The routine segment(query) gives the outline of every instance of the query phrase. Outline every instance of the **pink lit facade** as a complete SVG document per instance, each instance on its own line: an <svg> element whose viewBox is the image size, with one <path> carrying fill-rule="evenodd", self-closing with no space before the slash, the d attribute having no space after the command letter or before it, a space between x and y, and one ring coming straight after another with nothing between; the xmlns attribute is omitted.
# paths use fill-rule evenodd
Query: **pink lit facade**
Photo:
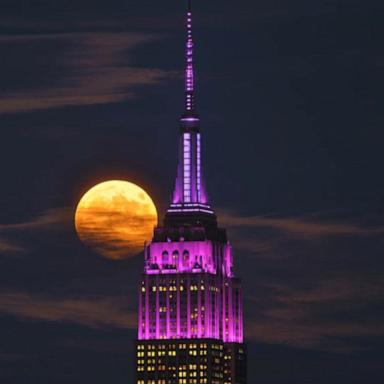
<svg viewBox="0 0 384 384"><path fill-rule="evenodd" d="M185 82L185 110L180 119L179 160L173 196L162 225L155 228L152 241L146 244L144 254L144 268L139 288L137 359L137 384L215 384L246 383L246 354L243 342L243 311L241 281L234 275L234 266L231 246L228 241L226 231L218 226L216 215L210 205L203 181L200 120L195 112L192 23L191 5L189 1L186 23L187 32ZM186 367L197 367L201 372L178 372Z"/></svg>
<svg viewBox="0 0 384 384"><path fill-rule="evenodd" d="M139 297L139 313L138 336L139 340L162 339L178 339L211 338L221 340L225 342L243 342L243 315L241 285L237 279L233 277L231 248L229 244L210 240L200 241L182 241L152 242L145 247L145 271L141 283Z"/></svg>

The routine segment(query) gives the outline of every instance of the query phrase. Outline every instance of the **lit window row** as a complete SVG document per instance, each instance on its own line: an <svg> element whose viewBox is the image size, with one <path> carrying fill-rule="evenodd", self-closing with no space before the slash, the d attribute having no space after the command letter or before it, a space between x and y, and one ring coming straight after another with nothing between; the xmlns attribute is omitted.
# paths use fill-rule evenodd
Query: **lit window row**
<svg viewBox="0 0 384 384"><path fill-rule="evenodd" d="M168 291L172 292L176 292L177 291L177 287L175 286L169 286L169 288L168 288L165 286L159 286L158 288L155 286L153 286L152 289L153 292L157 291L157 289L161 292L168 292ZM180 290L184 290L184 286L183 288L181 285Z"/></svg>
<svg viewBox="0 0 384 384"><path fill-rule="evenodd" d="M139 380L138 379L137 384L166 384L167 381L165 380L149 380L146 382L143 380Z"/></svg>

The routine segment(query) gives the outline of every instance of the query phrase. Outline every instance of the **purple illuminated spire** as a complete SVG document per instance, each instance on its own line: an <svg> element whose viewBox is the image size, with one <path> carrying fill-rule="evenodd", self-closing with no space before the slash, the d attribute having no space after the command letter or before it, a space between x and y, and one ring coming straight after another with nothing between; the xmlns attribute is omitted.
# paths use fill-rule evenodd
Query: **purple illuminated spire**
<svg viewBox="0 0 384 384"><path fill-rule="evenodd" d="M198 116L195 112L194 96L195 90L193 59L193 50L194 46L192 34L192 19L191 0L188 0L188 7L186 17L186 26L187 30L186 47L185 88L185 110L181 118L180 156L176 181L171 206L168 210L169 213L190 213L197 212L210 214L214 214L209 205L202 174L200 121Z"/></svg>

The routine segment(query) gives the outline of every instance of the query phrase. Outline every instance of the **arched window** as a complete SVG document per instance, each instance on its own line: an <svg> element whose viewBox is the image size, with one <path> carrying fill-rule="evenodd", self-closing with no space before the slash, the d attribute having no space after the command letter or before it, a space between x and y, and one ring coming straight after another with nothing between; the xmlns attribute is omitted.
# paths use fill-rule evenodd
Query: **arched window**
<svg viewBox="0 0 384 384"><path fill-rule="evenodd" d="M178 265L179 257L179 253L176 249L172 254L172 264L177 265Z"/></svg>
<svg viewBox="0 0 384 384"><path fill-rule="evenodd" d="M186 267L189 265L189 253L186 249L183 253L183 266Z"/></svg>
<svg viewBox="0 0 384 384"><path fill-rule="evenodd" d="M163 251L162 256L162 264L165 265L169 263L169 259L168 255L169 256L167 251Z"/></svg>

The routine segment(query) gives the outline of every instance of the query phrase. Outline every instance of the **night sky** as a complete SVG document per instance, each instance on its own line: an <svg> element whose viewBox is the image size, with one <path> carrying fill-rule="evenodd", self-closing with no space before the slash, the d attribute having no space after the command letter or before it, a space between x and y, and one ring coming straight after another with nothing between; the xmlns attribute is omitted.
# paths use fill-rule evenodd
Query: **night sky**
<svg viewBox="0 0 384 384"><path fill-rule="evenodd" d="M194 11L198 92L196 104L202 120L206 185L213 205L233 245L237 276L242 276L245 293L246 335L249 351L249 384L361 384L384 382L383 364L384 176L384 106L384 6L382 0L194 0ZM118 178L138 183L152 196L162 217L172 190L177 160L178 118L183 109L184 0L0 0L0 383L5 384L124 384L133 383L133 345L136 323L136 287L143 266L142 255L122 261L106 260L78 241L73 224L73 211L82 194L98 182Z"/></svg>

